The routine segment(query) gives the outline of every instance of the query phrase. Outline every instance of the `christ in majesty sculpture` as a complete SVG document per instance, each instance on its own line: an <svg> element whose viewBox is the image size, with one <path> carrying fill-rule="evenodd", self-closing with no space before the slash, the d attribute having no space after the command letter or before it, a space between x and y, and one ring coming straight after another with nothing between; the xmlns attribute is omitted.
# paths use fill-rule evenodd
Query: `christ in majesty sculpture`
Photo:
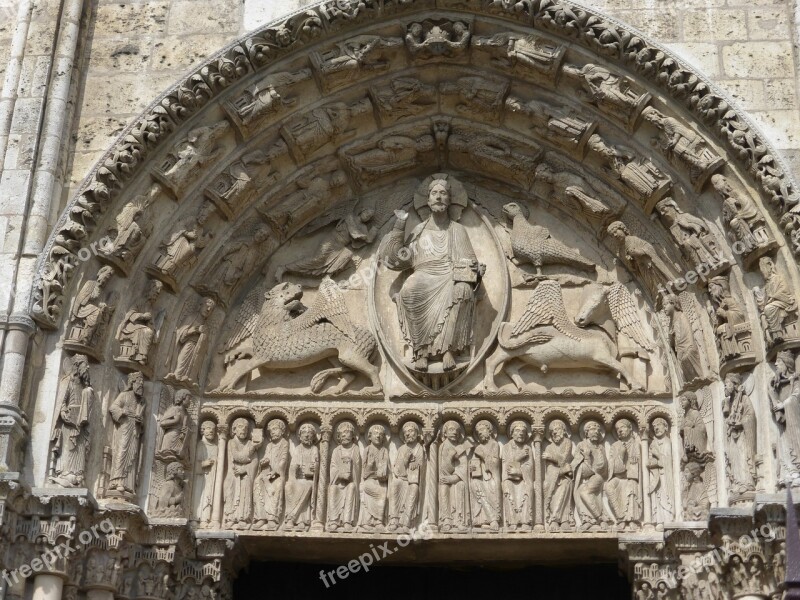
<svg viewBox="0 0 800 600"><path fill-rule="evenodd" d="M472 325L476 291L486 266L479 263L465 228L453 216L452 207L452 183L446 176L436 175L428 185L427 209L431 212L412 231L407 240L403 239L408 212L400 210L396 211L396 220L381 249L381 259L392 270L411 272L394 298L403 335L413 353L413 369L427 372L430 361L441 361L443 371L451 371L457 367L457 356L469 348L472 341Z"/></svg>

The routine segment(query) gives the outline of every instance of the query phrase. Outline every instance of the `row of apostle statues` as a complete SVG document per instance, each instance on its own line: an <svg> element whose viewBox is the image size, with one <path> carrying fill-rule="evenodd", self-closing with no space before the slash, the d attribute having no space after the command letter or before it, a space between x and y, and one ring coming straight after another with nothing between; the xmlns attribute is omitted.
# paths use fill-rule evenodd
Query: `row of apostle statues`
<svg viewBox="0 0 800 600"><path fill-rule="evenodd" d="M195 459L193 513L200 526L263 531L408 531L424 521L444 533L549 531L557 532L637 529L645 521L664 523L675 519L675 480L668 421L660 416L651 422L652 435L643 442L631 420L622 417L615 422L609 437L601 421L587 420L580 427L580 441L574 442L566 421L553 418L545 428L545 444L532 440L530 424L522 419L512 421L507 428L508 442L499 443L496 424L485 418L475 425L472 437L458 420L446 420L436 438L425 437L417 421L404 421L395 447L387 426L377 422L369 426L361 443L354 423L341 420L333 430L332 450L321 444L318 426L308 421L299 425L295 444L290 441L286 423L277 417L268 422L262 435L245 416L233 420L226 448L213 420L203 421ZM222 493L218 501L215 496L220 476ZM226 462L221 470L216 462L222 456Z"/></svg>

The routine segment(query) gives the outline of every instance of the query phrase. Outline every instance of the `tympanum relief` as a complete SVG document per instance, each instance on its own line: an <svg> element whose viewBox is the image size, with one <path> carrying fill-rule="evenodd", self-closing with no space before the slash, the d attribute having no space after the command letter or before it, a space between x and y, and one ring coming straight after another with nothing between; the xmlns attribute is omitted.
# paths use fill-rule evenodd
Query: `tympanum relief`
<svg viewBox="0 0 800 600"><path fill-rule="evenodd" d="M137 122L103 163L52 239L32 303L38 323L61 331L66 360L50 430L47 475L53 486L93 488L102 503L144 503L148 518L189 520L195 528L236 530L240 536L340 536L407 532L424 524L443 536L607 536L669 530L673 521L705 522L714 506L750 505L756 495L800 482L796 365L798 311L790 253L800 248L797 193L757 135L697 77L663 52L585 10L557 3L449 2L461 12L401 14L415 3L331 2L250 36L166 94L148 119ZM143 566L119 578L121 598L164 595L170 583L157 567ZM764 589L764 562L749 556L732 558L722 569L739 595ZM675 598L676 589L653 572L635 586L639 598ZM315 36L362 24L387 9L400 14L390 23L312 42ZM73 260L97 231L109 239L83 267ZM470 6L512 19L473 20ZM106 436L92 447L88 434Z"/></svg>

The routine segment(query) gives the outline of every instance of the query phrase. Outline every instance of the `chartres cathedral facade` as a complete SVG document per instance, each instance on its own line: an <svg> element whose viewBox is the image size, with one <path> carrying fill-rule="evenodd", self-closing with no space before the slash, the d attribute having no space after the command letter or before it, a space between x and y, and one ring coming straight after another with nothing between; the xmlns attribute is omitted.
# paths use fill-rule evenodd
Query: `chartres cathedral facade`
<svg viewBox="0 0 800 600"><path fill-rule="evenodd" d="M0 562L3 599L196 600L243 598L242 577L259 582L256 565L309 565L315 598L367 577L382 598L404 595L379 584L387 566L486 568L487 589L502 588L504 568L550 566L578 576L587 565L607 565L624 587L616 596L585 585L580 598L782 599L794 543L786 534L787 491L800 486L800 194L795 178L800 150L796 23L789 3L720 8L715 2L662 3L647 9L616 0L594 8L562 0L332 0L314 4L183 1L16 0L2 3L0 115ZM275 573L257 585L269 596Z"/></svg>

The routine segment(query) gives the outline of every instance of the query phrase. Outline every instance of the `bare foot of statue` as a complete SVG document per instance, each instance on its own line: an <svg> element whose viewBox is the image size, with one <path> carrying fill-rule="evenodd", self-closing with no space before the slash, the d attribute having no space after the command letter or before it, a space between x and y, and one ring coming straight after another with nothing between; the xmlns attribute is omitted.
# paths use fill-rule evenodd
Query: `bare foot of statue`
<svg viewBox="0 0 800 600"><path fill-rule="evenodd" d="M426 357L421 357L414 362L414 366L415 370L420 371L427 371L428 367L428 361Z"/></svg>
<svg viewBox="0 0 800 600"><path fill-rule="evenodd" d="M455 369L456 363L454 358L452 352L448 351L444 353L442 361L443 370L447 371Z"/></svg>

